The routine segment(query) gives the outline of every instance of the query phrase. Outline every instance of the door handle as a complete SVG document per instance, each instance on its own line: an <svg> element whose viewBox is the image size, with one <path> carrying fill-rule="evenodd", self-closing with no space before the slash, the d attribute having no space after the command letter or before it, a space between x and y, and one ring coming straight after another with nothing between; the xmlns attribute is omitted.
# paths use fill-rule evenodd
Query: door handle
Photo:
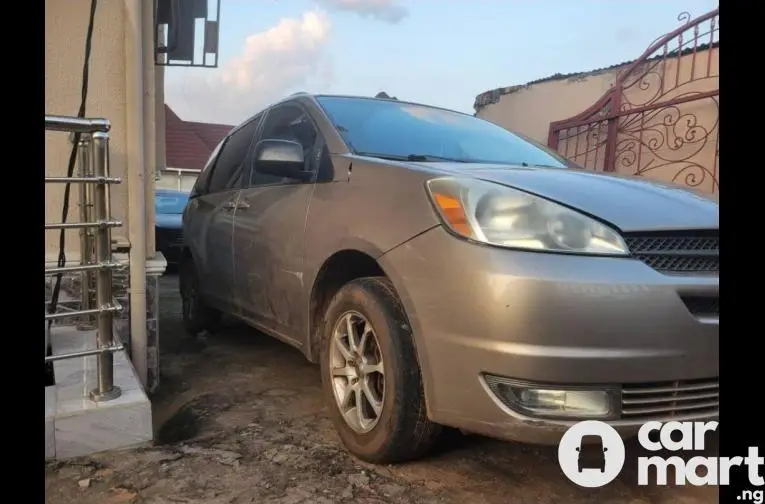
<svg viewBox="0 0 765 504"><path fill-rule="evenodd" d="M240 202L236 205L236 209L241 210L245 210L250 208L250 204L249 204L245 202Z"/></svg>
<svg viewBox="0 0 765 504"><path fill-rule="evenodd" d="M230 211L234 210L236 208L236 204L230 201L223 203L223 209Z"/></svg>

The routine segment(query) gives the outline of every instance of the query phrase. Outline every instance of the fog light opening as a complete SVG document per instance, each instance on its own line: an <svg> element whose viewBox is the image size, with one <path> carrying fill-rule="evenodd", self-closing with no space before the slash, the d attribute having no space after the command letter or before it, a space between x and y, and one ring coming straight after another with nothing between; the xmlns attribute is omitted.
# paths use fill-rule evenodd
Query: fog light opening
<svg viewBox="0 0 765 504"><path fill-rule="evenodd" d="M593 418L608 418L614 416L613 399L614 395L611 390L604 390L581 388L553 388L553 386L544 386L520 383L507 378L491 375L484 375L486 384L499 400L509 408L529 416L548 417Z"/></svg>

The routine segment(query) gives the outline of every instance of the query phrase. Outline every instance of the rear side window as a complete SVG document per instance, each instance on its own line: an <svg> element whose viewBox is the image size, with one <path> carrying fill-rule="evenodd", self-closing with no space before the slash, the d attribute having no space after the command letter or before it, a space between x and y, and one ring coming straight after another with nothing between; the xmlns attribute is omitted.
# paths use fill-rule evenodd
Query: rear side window
<svg viewBox="0 0 765 504"><path fill-rule="evenodd" d="M247 152L260 124L261 116L258 116L231 134L228 139L222 147L221 151L216 160L210 178L208 189L207 193L212 193L224 191L238 186L239 179Z"/></svg>
<svg viewBox="0 0 765 504"><path fill-rule="evenodd" d="M196 181L190 193L190 198L196 197L205 193L205 187L206 187L215 163L215 161L222 147L229 137L226 137L220 141L211 154Z"/></svg>

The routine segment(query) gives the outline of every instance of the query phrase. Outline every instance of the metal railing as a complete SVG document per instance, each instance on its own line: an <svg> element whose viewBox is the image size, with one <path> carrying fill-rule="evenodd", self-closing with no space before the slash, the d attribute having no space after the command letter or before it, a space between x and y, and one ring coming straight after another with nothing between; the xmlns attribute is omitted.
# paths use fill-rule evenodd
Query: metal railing
<svg viewBox="0 0 765 504"><path fill-rule="evenodd" d="M78 319L80 329L91 329L94 324L97 331L97 345L96 349L45 356L46 362L97 355L97 388L90 392L90 398L95 401L106 401L120 396L121 391L114 383L113 352L124 349L122 343L115 343L113 336L113 316L122 309L112 298L112 270L122 266L111 259L111 229L123 225L120 221L111 219L110 185L120 183L121 179L109 176L109 136L110 122L104 119L86 119L73 117L45 115L45 130L70 133L71 141L77 140L79 173L72 177L45 177L46 184L79 184L79 223L45 223L45 229L80 229L80 264L71 266L46 267L45 276L51 276L72 273L81 273L81 305L79 310L61 307L57 312L44 314L46 322L69 318Z"/></svg>

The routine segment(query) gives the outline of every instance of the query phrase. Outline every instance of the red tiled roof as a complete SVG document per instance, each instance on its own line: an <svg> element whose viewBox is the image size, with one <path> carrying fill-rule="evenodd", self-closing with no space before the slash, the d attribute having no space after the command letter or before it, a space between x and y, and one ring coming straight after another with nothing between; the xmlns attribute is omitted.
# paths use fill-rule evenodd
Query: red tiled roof
<svg viewBox="0 0 765 504"><path fill-rule="evenodd" d="M213 150L220 141L234 126L227 125L182 121L169 106L165 104L165 132L166 166L173 168L202 169Z"/></svg>

